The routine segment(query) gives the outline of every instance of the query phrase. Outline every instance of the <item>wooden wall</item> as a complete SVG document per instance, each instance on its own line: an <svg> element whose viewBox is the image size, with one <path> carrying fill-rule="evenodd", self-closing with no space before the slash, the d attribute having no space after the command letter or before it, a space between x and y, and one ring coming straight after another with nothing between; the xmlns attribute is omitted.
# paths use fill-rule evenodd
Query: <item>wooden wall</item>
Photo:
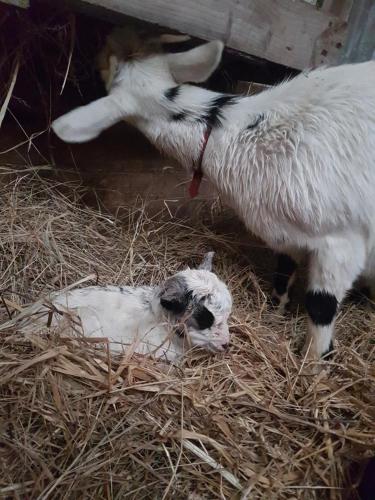
<svg viewBox="0 0 375 500"><path fill-rule="evenodd" d="M129 0L75 0L75 3L85 7L99 7L107 11L139 19L171 29L180 31L202 39L221 39L230 48L274 62L298 69L335 62L339 56L347 35L347 22L353 0L324 0L321 8L311 4L310 0L143 0L139 1Z"/></svg>

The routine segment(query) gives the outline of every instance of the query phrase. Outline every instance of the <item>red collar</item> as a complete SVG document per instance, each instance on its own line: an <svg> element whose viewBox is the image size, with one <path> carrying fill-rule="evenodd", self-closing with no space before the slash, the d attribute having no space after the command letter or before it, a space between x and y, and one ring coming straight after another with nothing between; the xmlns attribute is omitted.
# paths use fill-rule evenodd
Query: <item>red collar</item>
<svg viewBox="0 0 375 500"><path fill-rule="evenodd" d="M193 177L190 184L189 189L189 193L191 198L198 196L199 189L203 175L202 166L202 162L206 147L212 130L210 126L207 126L206 130L205 130L203 138L203 142L198 161L196 168L194 170Z"/></svg>

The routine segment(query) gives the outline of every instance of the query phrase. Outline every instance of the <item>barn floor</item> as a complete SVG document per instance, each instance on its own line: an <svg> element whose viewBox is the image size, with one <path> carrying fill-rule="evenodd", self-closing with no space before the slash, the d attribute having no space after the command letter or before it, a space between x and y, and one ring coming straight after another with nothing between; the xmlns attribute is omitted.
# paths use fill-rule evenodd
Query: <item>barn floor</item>
<svg viewBox="0 0 375 500"><path fill-rule="evenodd" d="M374 378L373 310L367 305L360 309L348 304L338 320L337 352L324 373L316 377L303 377L298 352L304 329L304 319L298 294L291 314L285 318L278 317L267 305L273 256L245 233L242 226L208 189L200 202L188 203L184 187L175 186L184 180L184 173L168 163L136 132L121 126L91 144L69 148L61 144L53 145L54 166L41 160L50 150L28 151L27 144L2 155L1 218L3 222L1 273L0 376L1 428L0 494L10 493L9 498L275 498L328 499L356 498L355 486L363 460L371 455L375 447ZM216 251L215 271L228 283L235 301L231 320L232 346L228 354L212 357L198 354L187 359L179 371L139 357L109 360L103 346L69 342L62 332L42 332L43 336L22 338L8 318L44 294L82 280L86 283L155 283L185 265L194 265L208 248ZM5 149L19 142L19 133L7 126ZM184 200L166 208L162 198ZM138 197L149 189L150 201ZM51 170L40 170L40 179L34 170L38 165ZM148 181L148 168L154 179Z"/></svg>

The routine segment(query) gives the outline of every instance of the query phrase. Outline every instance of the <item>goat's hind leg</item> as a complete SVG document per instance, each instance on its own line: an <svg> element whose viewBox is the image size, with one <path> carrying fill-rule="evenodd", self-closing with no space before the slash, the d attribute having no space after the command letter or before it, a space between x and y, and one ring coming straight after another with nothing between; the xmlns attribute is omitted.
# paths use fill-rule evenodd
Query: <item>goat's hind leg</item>
<svg viewBox="0 0 375 500"><path fill-rule="evenodd" d="M304 349L309 360L318 360L332 351L333 347L332 343L334 330L334 324L339 306L345 295L351 288L354 282L361 273L365 265L366 255L365 243L358 234L349 234L345 235L326 238L316 250L311 253L310 257L309 280L308 290L306 296L306 307L308 314L308 333Z"/></svg>
<svg viewBox="0 0 375 500"><path fill-rule="evenodd" d="M279 313L283 314L286 307L290 301L290 294L291 288L295 280L297 268L301 258L300 254L296 251L288 250L287 252L277 253L277 266L274 274L273 281L272 302L275 307L277 307Z"/></svg>

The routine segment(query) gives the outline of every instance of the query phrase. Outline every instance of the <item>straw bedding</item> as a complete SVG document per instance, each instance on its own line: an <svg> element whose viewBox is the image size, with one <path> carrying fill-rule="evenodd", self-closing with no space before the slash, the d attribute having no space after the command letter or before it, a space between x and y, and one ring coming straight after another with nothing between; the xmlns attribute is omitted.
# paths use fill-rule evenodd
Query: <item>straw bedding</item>
<svg viewBox="0 0 375 500"><path fill-rule="evenodd" d="M241 256L242 246L231 238L201 225L191 227L180 221L159 222L148 217L144 207L130 208L121 222L82 204L80 191L73 185L64 187L64 194L53 181L43 180L33 173L26 173L0 187L1 247L1 320L3 325L19 310L42 295L80 281L83 285L97 283L156 283L185 265L197 262L205 249L216 249L216 271L229 284L235 300L231 324L233 339L229 353L212 357L198 352L177 369L138 356L108 357L105 343L92 344L84 339L68 340L62 332L42 329L39 335L24 337L13 326L0 326L0 496L8 498L175 498L188 499L241 498L307 499L318 498L342 499L348 486L349 463L363 459L374 451L375 431L374 315L369 304L361 308L347 305L339 317L337 352L329 366L330 372L307 378L300 373L301 363L295 352L304 329L304 316L302 312L285 319L270 311L266 303L267 287Z"/></svg>

